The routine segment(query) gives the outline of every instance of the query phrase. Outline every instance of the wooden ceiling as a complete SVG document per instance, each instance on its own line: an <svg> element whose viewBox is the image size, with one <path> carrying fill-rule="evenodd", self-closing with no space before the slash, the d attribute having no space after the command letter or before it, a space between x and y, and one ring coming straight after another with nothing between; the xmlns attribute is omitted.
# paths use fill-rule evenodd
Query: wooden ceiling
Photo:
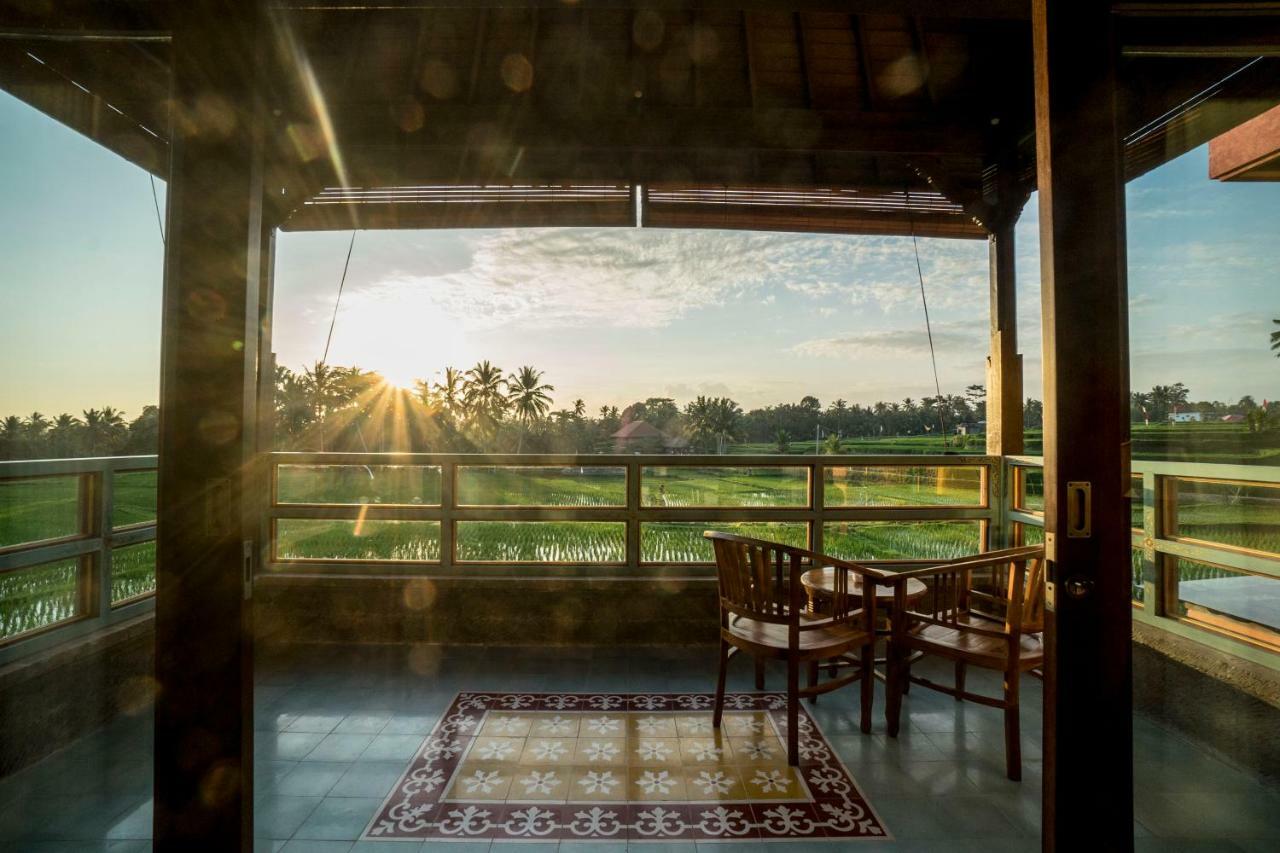
<svg viewBox="0 0 1280 853"><path fill-rule="evenodd" d="M377 4L313 0L272 4L268 29L274 65L269 84L271 182L282 194L281 221L287 228L454 227L471 224L635 224L637 196L643 225L667 227L746 227L979 237L1000 188L1016 197L1027 190L1034 170L1029 3L1024 0L792 0L650 0L491 0L476 5L438 0L383 0ZM170 4L163 0L69 1L0 0L0 86L162 177L168 157ZM1176 123L1167 113L1241 67L1242 58L1184 61L1160 56L1186 53L1186 31L1164 29L1144 41L1143 60L1132 64L1134 173L1149 168L1237 115L1201 105L1199 118ZM1235 87L1268 79L1271 66L1246 73Z"/></svg>

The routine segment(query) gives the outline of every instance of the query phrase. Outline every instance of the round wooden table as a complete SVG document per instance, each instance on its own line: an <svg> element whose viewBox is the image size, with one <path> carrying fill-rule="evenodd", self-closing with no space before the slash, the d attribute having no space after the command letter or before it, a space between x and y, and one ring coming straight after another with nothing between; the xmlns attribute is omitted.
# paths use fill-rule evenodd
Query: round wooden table
<svg viewBox="0 0 1280 853"><path fill-rule="evenodd" d="M802 575L801 580L809 599L810 609L817 612L822 598L834 594L836 568L829 566L809 570ZM894 587L878 585L876 589L876 601L877 611L882 609L887 614L893 605L894 595ZM916 601L927 592L927 586L921 581L913 578L907 580L906 599L908 603ZM853 574L848 592L850 596L861 598L862 579L860 575Z"/></svg>

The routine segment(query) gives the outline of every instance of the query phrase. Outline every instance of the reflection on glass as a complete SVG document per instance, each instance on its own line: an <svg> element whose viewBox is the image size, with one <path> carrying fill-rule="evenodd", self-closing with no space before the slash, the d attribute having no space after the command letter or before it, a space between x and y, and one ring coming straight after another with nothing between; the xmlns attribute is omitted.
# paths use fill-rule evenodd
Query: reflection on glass
<svg viewBox="0 0 1280 853"><path fill-rule="evenodd" d="M117 528L140 524L154 523L157 515L157 471L131 471L112 474L113 526Z"/></svg>
<svg viewBox="0 0 1280 853"><path fill-rule="evenodd" d="M1018 523L1015 523L1014 530L1015 542L1015 546L1023 546L1040 545L1044 544L1044 531L1042 527Z"/></svg>
<svg viewBox="0 0 1280 853"><path fill-rule="evenodd" d="M626 531L624 522L540 521L459 521L456 528L456 552L459 561L530 563L620 563L625 561L625 545Z"/></svg>
<svg viewBox="0 0 1280 853"><path fill-rule="evenodd" d="M828 479L824 484L824 499L827 506L899 506L954 505L980 506L985 504L982 486L982 468L951 466L883 466L843 466L826 469Z"/></svg>
<svg viewBox="0 0 1280 853"><path fill-rule="evenodd" d="M457 503L464 506L614 507L626 505L626 469L621 467L587 466L460 466L457 470Z"/></svg>
<svg viewBox="0 0 1280 853"><path fill-rule="evenodd" d="M79 478L75 476L54 476L0 481L0 548L31 542L75 536L80 532Z"/></svg>
<svg viewBox="0 0 1280 853"><path fill-rule="evenodd" d="M1144 514L1144 478L1140 475L1132 475L1131 480L1131 526L1134 530L1141 531L1145 527Z"/></svg>
<svg viewBox="0 0 1280 853"><path fill-rule="evenodd" d="M79 614L79 595L78 582L80 562L77 558L0 573L0 639L7 639L74 618Z"/></svg>
<svg viewBox="0 0 1280 853"><path fill-rule="evenodd" d="M1274 554L1280 554L1280 487L1236 482L1180 479L1171 480L1169 485L1177 502L1172 535Z"/></svg>
<svg viewBox="0 0 1280 853"><path fill-rule="evenodd" d="M806 507L809 502L808 469L803 467L758 466L744 467L708 467L656 466L643 468L641 477L642 505L648 507Z"/></svg>
<svg viewBox="0 0 1280 853"><path fill-rule="evenodd" d="M804 548L808 548L808 524L801 522L717 522L647 522L641 524L641 560L647 562L685 564L714 562L713 545L703 537L704 531L713 530Z"/></svg>
<svg viewBox="0 0 1280 853"><path fill-rule="evenodd" d="M277 466L277 501L282 504L319 504L342 505L381 504L394 505L439 505L441 498L441 470L439 466L385 465L300 465L291 464Z"/></svg>
<svg viewBox="0 0 1280 853"><path fill-rule="evenodd" d="M1016 469L1020 478L1020 484L1016 508L1031 511L1040 512L1044 511L1044 485L1043 470L1039 468L1032 468L1020 467Z"/></svg>
<svg viewBox="0 0 1280 853"><path fill-rule="evenodd" d="M276 555L278 559L365 560L432 562L440 560L440 521L280 519L276 527Z"/></svg>
<svg viewBox="0 0 1280 853"><path fill-rule="evenodd" d="M1274 645L1278 639L1276 632L1280 630L1280 579L1255 575L1215 565L1179 558L1176 563L1179 613L1188 619Z"/></svg>
<svg viewBox="0 0 1280 853"><path fill-rule="evenodd" d="M111 559L111 602L115 604L155 592L156 581L156 546L154 542L146 542L135 545L113 548Z"/></svg>
<svg viewBox="0 0 1280 853"><path fill-rule="evenodd" d="M1144 553L1142 549L1135 548L1131 550L1132 580L1131 601L1141 604L1145 598L1145 566Z"/></svg>
<svg viewBox="0 0 1280 853"><path fill-rule="evenodd" d="M979 521L850 521L829 522L824 525L824 551L831 555L851 560L904 559L949 559L977 553L981 545L981 526Z"/></svg>

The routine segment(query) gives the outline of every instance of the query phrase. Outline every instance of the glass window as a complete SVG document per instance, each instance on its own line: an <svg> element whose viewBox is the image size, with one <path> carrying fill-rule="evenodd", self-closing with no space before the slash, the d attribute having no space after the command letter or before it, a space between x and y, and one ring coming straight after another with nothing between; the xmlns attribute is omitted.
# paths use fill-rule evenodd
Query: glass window
<svg viewBox="0 0 1280 853"><path fill-rule="evenodd" d="M605 507L626 506L626 469L622 467L580 466L543 466L460 466L457 470L457 503L464 506Z"/></svg>
<svg viewBox="0 0 1280 853"><path fill-rule="evenodd" d="M440 521L280 519L276 524L276 558L283 560L326 560L435 562L440 560Z"/></svg>
<svg viewBox="0 0 1280 853"><path fill-rule="evenodd" d="M952 505L981 506L986 504L981 467L939 466L842 466L826 469L827 477L824 487L824 501L827 506L897 506Z"/></svg>
<svg viewBox="0 0 1280 853"><path fill-rule="evenodd" d="M1280 555L1280 486L1252 483L1176 478L1168 481L1166 486L1175 501L1175 513L1169 535L1271 554Z"/></svg>
<svg viewBox="0 0 1280 853"><path fill-rule="evenodd" d="M80 503L79 476L52 476L21 479L0 480L0 548L39 541L77 536L80 532Z"/></svg>
<svg viewBox="0 0 1280 853"><path fill-rule="evenodd" d="M113 525L117 528L141 524L155 523L157 515L157 471L142 471L119 472L112 475L113 481L112 493L113 497Z"/></svg>
<svg viewBox="0 0 1280 853"><path fill-rule="evenodd" d="M621 563L625 561L626 526L624 522L543 521L461 521L457 523L456 550L458 561L513 563Z"/></svg>
<svg viewBox="0 0 1280 853"><path fill-rule="evenodd" d="M707 467L664 466L643 468L641 480L642 505L648 507L804 507L809 505L809 487L808 468L802 467L763 466L739 467Z"/></svg>
<svg viewBox="0 0 1280 853"><path fill-rule="evenodd" d="M641 558L643 562L686 564L715 562L713 545L703 537L704 531L713 530L804 548L808 548L808 524L801 522L716 522L646 522L641 525Z"/></svg>
<svg viewBox="0 0 1280 853"><path fill-rule="evenodd" d="M80 614L80 598L79 581L81 570L81 560L74 558L0 573L0 641L76 618Z"/></svg>
<svg viewBox="0 0 1280 853"><path fill-rule="evenodd" d="M111 553L111 603L115 604L153 593L156 586L156 542L146 542L134 545L114 548Z"/></svg>
<svg viewBox="0 0 1280 853"><path fill-rule="evenodd" d="M980 521L842 521L825 523L823 549L825 553L850 560L907 559L949 559L977 553L982 549L982 530Z"/></svg>
<svg viewBox="0 0 1280 853"><path fill-rule="evenodd" d="M1177 559L1175 566L1177 577L1177 604L1179 614L1190 620L1272 645L1277 644L1277 633L1280 629L1280 579L1252 574L1212 564L1185 559Z"/></svg>
<svg viewBox="0 0 1280 853"><path fill-rule="evenodd" d="M1015 508L1027 511L1038 512L1044 512L1044 482L1043 469L1019 466L1015 469L1018 476L1018 481Z"/></svg>
<svg viewBox="0 0 1280 853"><path fill-rule="evenodd" d="M365 465L302 465L288 464L277 467L277 502L281 504L320 504L343 505L382 504L439 506L441 498L441 469L437 466Z"/></svg>

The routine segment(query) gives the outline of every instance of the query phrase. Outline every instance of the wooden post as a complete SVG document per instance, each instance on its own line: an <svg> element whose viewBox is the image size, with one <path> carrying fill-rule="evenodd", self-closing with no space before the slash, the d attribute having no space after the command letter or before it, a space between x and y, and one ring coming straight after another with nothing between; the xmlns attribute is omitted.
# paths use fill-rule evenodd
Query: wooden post
<svg viewBox="0 0 1280 853"><path fill-rule="evenodd" d="M1017 314L1014 227L1021 208L1020 203L1011 210L1002 210L998 216L989 237L990 277L990 353L987 360L986 433L986 452L990 455L1017 455L1023 453L1023 391L1022 358L1017 346Z"/></svg>
<svg viewBox="0 0 1280 853"><path fill-rule="evenodd" d="M263 210L261 144L254 82L259 24L256 4L192 0L173 5L171 157L163 314L157 546L154 849L160 851L252 849L252 673L249 569L256 536L247 481L253 473Z"/></svg>
<svg viewBox="0 0 1280 853"><path fill-rule="evenodd" d="M1043 850L1133 850L1133 821L1129 487L1128 365L1122 154L1117 120L1116 47L1108 0L1033 0L1037 170L1041 229L1045 399L1045 518L1049 582L1046 623Z"/></svg>

